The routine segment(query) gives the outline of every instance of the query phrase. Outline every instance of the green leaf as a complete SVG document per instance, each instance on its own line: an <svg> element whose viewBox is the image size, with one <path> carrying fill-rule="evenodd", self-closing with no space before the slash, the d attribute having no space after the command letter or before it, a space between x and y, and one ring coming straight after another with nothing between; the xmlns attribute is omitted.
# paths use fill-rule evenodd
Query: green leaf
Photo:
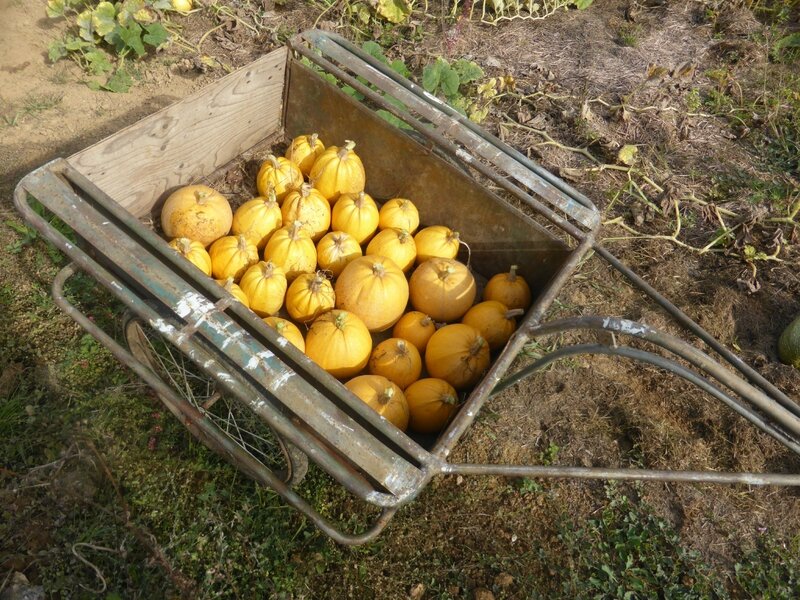
<svg viewBox="0 0 800 600"><path fill-rule="evenodd" d="M126 70L119 68L109 79L106 83L101 86L104 89L116 93L124 93L128 91L133 84L133 80Z"/></svg>
<svg viewBox="0 0 800 600"><path fill-rule="evenodd" d="M85 53L84 57L86 60L88 69L92 74L97 75L109 72L113 70L114 66L109 60L108 56L104 51L97 49Z"/></svg>
<svg viewBox="0 0 800 600"><path fill-rule="evenodd" d="M169 40L169 32L163 26L161 23L154 23L144 26L147 32L142 38L145 44L155 47L159 47Z"/></svg>
<svg viewBox="0 0 800 600"><path fill-rule="evenodd" d="M442 59L437 59L433 64L429 64L424 67L422 80L423 88L430 93L435 93L439 86L442 75L442 70L448 64Z"/></svg>
<svg viewBox="0 0 800 600"><path fill-rule="evenodd" d="M87 87L94 91L100 91L102 88L102 83L96 80L91 80L87 81Z"/></svg>
<svg viewBox="0 0 800 600"><path fill-rule="evenodd" d="M65 42L64 46L67 51L76 51L93 45L94 41L92 37L91 43L77 37L68 37Z"/></svg>
<svg viewBox="0 0 800 600"><path fill-rule="evenodd" d="M478 64L464 59L458 59L453 63L452 67L458 74L461 84L465 84L476 80L484 76L484 72Z"/></svg>
<svg viewBox="0 0 800 600"><path fill-rule="evenodd" d="M48 56L51 62L55 62L64 57L67 56L67 50L65 44L63 40L55 40L50 43L48 50Z"/></svg>
<svg viewBox="0 0 800 600"><path fill-rule="evenodd" d="M353 7L353 9L357 17L362 24L365 25L369 24L372 17L372 14L367 6L363 3L359 3Z"/></svg>
<svg viewBox="0 0 800 600"><path fill-rule="evenodd" d="M46 13L48 17L52 18L56 18L64 16L64 12L65 8L64 0L48 0L46 7Z"/></svg>
<svg viewBox="0 0 800 600"><path fill-rule="evenodd" d="M411 9L408 3L404 0L377 0L377 3L375 7L376 12L382 17L388 21L395 24L403 22L411 13Z"/></svg>
<svg viewBox="0 0 800 600"><path fill-rule="evenodd" d="M388 64L388 61L384 54L380 45L373 41L367 41L363 43L362 48L365 52L382 63Z"/></svg>
<svg viewBox="0 0 800 600"><path fill-rule="evenodd" d="M133 22L127 28L119 28L118 31L120 38L126 47L132 49L139 57L143 56L146 52L141 38L142 28L138 23Z"/></svg>
<svg viewBox="0 0 800 600"><path fill-rule="evenodd" d="M92 11L87 9L80 13L76 18L76 23L79 28L79 34L82 39L88 42L94 42L94 29L92 21Z"/></svg>
<svg viewBox="0 0 800 600"><path fill-rule="evenodd" d="M441 88L447 98L451 98L459 95L460 80L457 72L451 67L448 66L442 70L441 79Z"/></svg>
<svg viewBox="0 0 800 600"><path fill-rule="evenodd" d="M396 72L402 76L407 78L410 74L410 71L406 65L401 59L396 59L391 62L389 66Z"/></svg>
<svg viewBox="0 0 800 600"><path fill-rule="evenodd" d="M106 36L116 28L116 10L113 4L109 2L100 2L92 12L92 23L93 29L99 36Z"/></svg>
<svg viewBox="0 0 800 600"><path fill-rule="evenodd" d="M588 8L593 2L593 0L575 0L574 3L577 9L582 10Z"/></svg>
<svg viewBox="0 0 800 600"><path fill-rule="evenodd" d="M401 129L412 129L411 127L401 120L399 119L389 112L383 109L379 109L376 113L378 115L389 123Z"/></svg>
<svg viewBox="0 0 800 600"><path fill-rule="evenodd" d="M626 144L618 151L617 158L620 163L628 166L632 166L635 163L638 152L638 146Z"/></svg>
<svg viewBox="0 0 800 600"><path fill-rule="evenodd" d="M172 8L171 0L151 0L150 4L154 9L159 10L168 10Z"/></svg>

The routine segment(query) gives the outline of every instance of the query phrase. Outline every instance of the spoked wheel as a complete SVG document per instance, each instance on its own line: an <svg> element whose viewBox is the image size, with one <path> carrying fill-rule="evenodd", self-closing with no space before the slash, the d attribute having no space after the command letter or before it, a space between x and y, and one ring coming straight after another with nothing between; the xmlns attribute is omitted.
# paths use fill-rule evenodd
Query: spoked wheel
<svg viewBox="0 0 800 600"><path fill-rule="evenodd" d="M171 344L136 315L127 311L123 319L123 333L129 349L134 356L148 367L176 392L181 399L198 410L216 426L219 435L216 440L208 436L197 435L200 442L226 457L225 444L232 442L240 447L289 485L298 485L307 472L308 462L306 455L292 444L282 439L267 425L260 420L249 408L217 386L216 381L205 373L178 349ZM253 476L247 469L243 469L248 475Z"/></svg>

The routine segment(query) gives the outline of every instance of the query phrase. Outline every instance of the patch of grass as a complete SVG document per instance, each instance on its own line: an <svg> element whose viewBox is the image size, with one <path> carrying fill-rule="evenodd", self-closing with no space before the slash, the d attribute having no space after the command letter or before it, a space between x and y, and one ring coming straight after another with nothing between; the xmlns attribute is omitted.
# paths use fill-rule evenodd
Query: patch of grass
<svg viewBox="0 0 800 600"><path fill-rule="evenodd" d="M11 115L4 116L5 123L9 126L17 126L28 118L57 106L61 103L64 95L56 94L38 94L32 93L24 98L19 108Z"/></svg>
<svg viewBox="0 0 800 600"><path fill-rule="evenodd" d="M641 28L635 24L623 24L617 32L617 41L619 45L626 47L635 47L639 44L641 33Z"/></svg>
<svg viewBox="0 0 800 600"><path fill-rule="evenodd" d="M796 597L797 591L800 587L800 535L787 543L782 543L768 537L759 538L756 548L744 556L742 560L735 565L735 580L746 596L768 600Z"/></svg>
<svg viewBox="0 0 800 600"><path fill-rule="evenodd" d="M608 501L597 516L582 523L564 522L558 535L563 551L564 580L562 586L564 596L572 598L704 598L726 596L721 582L707 565L703 564L698 555L682 546L680 537L668 523L656 516L644 505L637 505L614 485L609 484L606 489Z"/></svg>

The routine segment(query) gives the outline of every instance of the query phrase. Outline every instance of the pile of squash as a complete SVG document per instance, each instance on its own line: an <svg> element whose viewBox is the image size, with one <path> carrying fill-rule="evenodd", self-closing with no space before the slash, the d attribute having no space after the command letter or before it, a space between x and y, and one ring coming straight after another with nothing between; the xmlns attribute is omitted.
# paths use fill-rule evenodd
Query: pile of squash
<svg viewBox="0 0 800 600"><path fill-rule="evenodd" d="M352 142L326 148L315 133L293 139L284 156L269 155L258 171L256 184L260 195L242 204L234 213L226 197L204 185L185 186L171 194L162 208L161 225L171 247L221 285L321 367L343 382L354 394L402 430L433 434L444 427L457 407L459 395L475 386L491 363L491 353L502 349L516 328L516 319L531 305L531 290L513 265L508 272L494 275L484 287L483 301L476 304L477 284L468 266L455 259L462 243L458 233L441 224L419 229L420 215L411 199L391 198L379 206L365 190L365 170ZM391 337L374 344L377 334L391 330Z"/></svg>

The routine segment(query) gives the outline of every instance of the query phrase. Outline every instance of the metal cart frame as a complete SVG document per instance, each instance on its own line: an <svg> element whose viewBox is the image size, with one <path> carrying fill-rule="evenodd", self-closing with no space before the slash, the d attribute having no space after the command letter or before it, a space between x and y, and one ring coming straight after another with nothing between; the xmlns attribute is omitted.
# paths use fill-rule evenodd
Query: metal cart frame
<svg viewBox="0 0 800 600"><path fill-rule="evenodd" d="M342 105L352 121L329 125L344 131L361 123L388 145L387 160L397 161L398 152L415 150L419 167L436 166L426 177L432 186L438 176L463 187L463 204L471 210L487 202L523 219L536 244L527 256L542 257L541 291L510 341L441 435L428 450L374 412L183 258L114 198L121 196L102 164L86 165L86 155L54 160L26 176L15 190L15 204L25 220L72 261L55 278L52 291L56 304L156 391L163 402L193 435L259 483L268 486L339 544L367 543L383 530L399 507L411 501L435 475L445 474L731 483L754 485L800 485L800 474L761 474L525 465L460 464L448 462L448 456L490 397L560 358L578 354L607 354L652 364L692 382L794 452L800 455L800 407L618 260L596 240L601 216L590 200L435 97L338 36L311 30L294 39L290 50L276 51L272 71L286 73L281 127L288 133L316 130ZM689 343L640 323L614 317L582 317L543 323L543 318L558 294L590 250L603 259L720 357L722 364ZM209 417L207 407L188 403L135 348L136 335L146 325L219 385L219 390L257 417L280 441L287 467L282 470L268 467ZM352 535L325 519L291 487L305 473L305 457L317 464L355 496L383 510L367 530ZM68 301L63 286L80 270L111 292L128 309L131 328L127 349ZM564 346L510 375L505 374L528 340L571 330L610 331L611 342ZM247 132L228 153L194 171L182 163L158 190L144 189L141 196L164 197L166 190L208 174L261 139ZM256 63L211 85L234 92L259 85L260 67ZM171 137L192 135L190 129L171 131L167 124L178 118L168 108L143 121L138 131L158 139L161 123ZM521 210L469 178L467 170L490 181L548 224L537 225ZM32 207L34 200L69 226L81 242L73 244ZM132 132L125 130L96 146L116 157ZM320 71L355 90L364 99L360 104L320 77ZM403 122L413 137L370 114L384 110ZM202 95L193 97L194 109L211 106ZM165 159L166 141L153 155L150 160ZM644 342L660 349L661 354L639 348ZM286 108L289 101L300 103L301 110ZM496 257L505 261L512 248ZM621 344L635 339L635 347Z"/></svg>

